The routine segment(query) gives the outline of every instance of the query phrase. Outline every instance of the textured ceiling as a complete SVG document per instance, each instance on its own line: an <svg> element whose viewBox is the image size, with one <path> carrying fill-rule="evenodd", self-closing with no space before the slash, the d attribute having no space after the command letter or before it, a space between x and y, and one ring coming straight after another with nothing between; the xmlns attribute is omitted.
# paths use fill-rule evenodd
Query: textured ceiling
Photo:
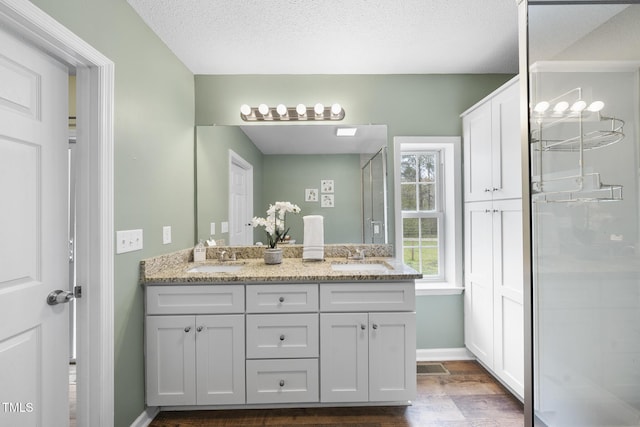
<svg viewBox="0 0 640 427"><path fill-rule="evenodd" d="M415 74L438 73L516 73L518 64L517 19L517 0L229 0L127 0L149 26L194 74Z"/></svg>

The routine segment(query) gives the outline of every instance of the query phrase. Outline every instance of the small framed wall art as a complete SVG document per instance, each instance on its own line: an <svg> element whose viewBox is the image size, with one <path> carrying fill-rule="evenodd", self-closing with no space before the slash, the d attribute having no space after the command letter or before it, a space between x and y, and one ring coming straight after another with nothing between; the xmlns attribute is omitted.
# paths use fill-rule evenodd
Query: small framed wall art
<svg viewBox="0 0 640 427"><path fill-rule="evenodd" d="M317 202L318 200L318 189L305 189L305 201L308 202Z"/></svg>

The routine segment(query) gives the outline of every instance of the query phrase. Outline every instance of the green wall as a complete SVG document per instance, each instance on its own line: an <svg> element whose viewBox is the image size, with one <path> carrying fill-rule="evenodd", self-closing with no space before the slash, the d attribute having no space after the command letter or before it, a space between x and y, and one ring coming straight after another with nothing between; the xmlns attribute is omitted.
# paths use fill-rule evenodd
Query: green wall
<svg viewBox="0 0 640 427"><path fill-rule="evenodd" d="M144 250L115 256L115 426L128 426L144 411L143 300L143 291L138 282L140 260L193 245L194 215L193 179L194 173L193 143L194 137L194 76L168 49L124 0L31 0L35 4L110 59L115 63L114 155L115 165L115 230L142 228L144 232ZM172 226L172 244L162 245L162 228L165 224Z"/></svg>
<svg viewBox="0 0 640 427"><path fill-rule="evenodd" d="M277 201L289 201L301 207L300 215L287 215L287 226L291 227L289 235L299 243L303 243L303 215L322 215L324 219L324 238L326 244L335 243L362 242L362 217L360 159L360 154L337 154L333 155L265 155L263 186L264 212L270 203ZM312 188L320 190L320 183L322 179L334 180L334 208L321 207L320 199L316 202L305 202L305 189Z"/></svg>
<svg viewBox="0 0 640 427"><path fill-rule="evenodd" d="M229 243L229 233L221 233L221 221L228 221L229 179L229 149L233 151L253 166L254 210L263 205L262 183L263 171L263 155L257 148L238 127L230 126L197 126L196 132L197 220L197 240L204 240L210 238L210 222L216 222L216 229L215 240L224 239ZM257 228L254 237L259 236Z"/></svg>

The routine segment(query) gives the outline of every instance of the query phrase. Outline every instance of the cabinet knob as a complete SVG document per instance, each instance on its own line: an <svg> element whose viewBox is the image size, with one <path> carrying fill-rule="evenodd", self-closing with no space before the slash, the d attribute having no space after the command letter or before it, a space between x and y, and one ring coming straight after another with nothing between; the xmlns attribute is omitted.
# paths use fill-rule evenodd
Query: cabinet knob
<svg viewBox="0 0 640 427"><path fill-rule="evenodd" d="M285 298L282 296L279 297L279 302L282 303L285 301Z"/></svg>
<svg viewBox="0 0 640 427"><path fill-rule="evenodd" d="M494 187L493 189L492 187L492 190L493 192L498 191L501 189L499 188Z"/></svg>
<svg viewBox="0 0 640 427"><path fill-rule="evenodd" d="M284 380L280 380L279 384L281 388L282 387L285 385L285 381Z"/></svg>
<svg viewBox="0 0 640 427"><path fill-rule="evenodd" d="M204 328L204 326L198 326L196 330L198 331L196 332L201 332Z"/></svg>
<svg viewBox="0 0 640 427"><path fill-rule="evenodd" d="M184 331L188 333L189 331L190 333L191 327L192 326L188 326L184 328Z"/></svg>
<svg viewBox="0 0 640 427"><path fill-rule="evenodd" d="M490 213L493 212L489 209L485 209L485 213Z"/></svg>
<svg viewBox="0 0 640 427"><path fill-rule="evenodd" d="M281 340L279 341L283 341L285 340L285 336L283 333L282 335L280 335L279 339Z"/></svg>
<svg viewBox="0 0 640 427"><path fill-rule="evenodd" d="M485 187L484 192L491 192L491 189L490 188L486 188Z"/></svg>
<svg viewBox="0 0 640 427"><path fill-rule="evenodd" d="M378 329L378 325L374 323L372 326L373 329L376 330Z"/></svg>
<svg viewBox="0 0 640 427"><path fill-rule="evenodd" d="M360 326L361 330L365 330L366 329L366 325L365 324L361 324Z"/></svg>

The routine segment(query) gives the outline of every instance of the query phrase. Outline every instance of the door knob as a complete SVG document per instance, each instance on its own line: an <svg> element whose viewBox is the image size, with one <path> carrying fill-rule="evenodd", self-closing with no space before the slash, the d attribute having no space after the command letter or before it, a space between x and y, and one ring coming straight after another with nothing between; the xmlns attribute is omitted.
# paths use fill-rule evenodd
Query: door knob
<svg viewBox="0 0 640 427"><path fill-rule="evenodd" d="M47 299L47 303L50 305L55 305L63 303L67 303L73 299L74 299L74 294L71 292L63 290L54 290L48 294Z"/></svg>

